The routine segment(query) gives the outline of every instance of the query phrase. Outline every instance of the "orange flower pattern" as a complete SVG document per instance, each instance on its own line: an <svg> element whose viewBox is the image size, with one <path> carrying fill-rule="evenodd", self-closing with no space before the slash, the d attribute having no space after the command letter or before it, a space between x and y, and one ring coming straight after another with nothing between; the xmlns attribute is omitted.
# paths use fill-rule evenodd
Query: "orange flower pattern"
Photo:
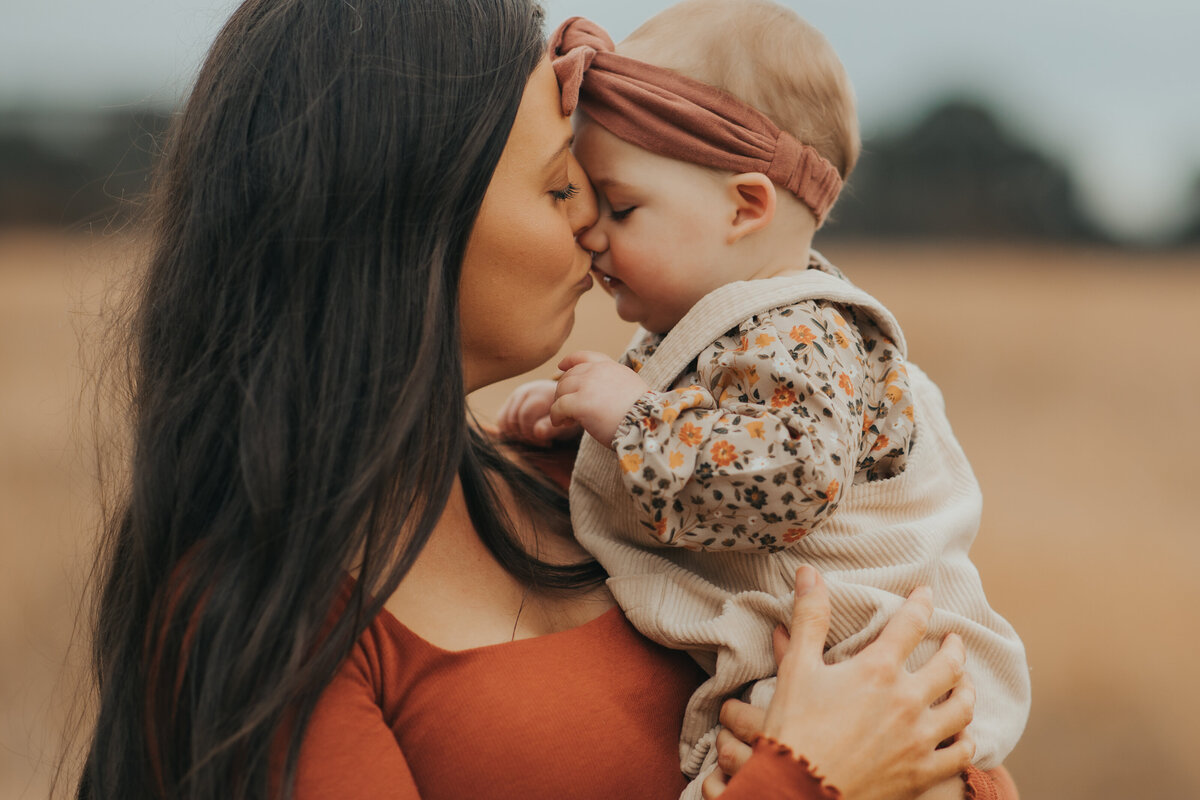
<svg viewBox="0 0 1200 800"><path fill-rule="evenodd" d="M633 473L640 469L642 462L642 457L635 453L629 453L619 459L623 473Z"/></svg>
<svg viewBox="0 0 1200 800"><path fill-rule="evenodd" d="M789 388L780 386L775 388L772 396L771 403L771 408L788 408L796 404L797 400L795 393Z"/></svg>
<svg viewBox="0 0 1200 800"><path fill-rule="evenodd" d="M737 449L729 442L725 440L718 440L713 445L711 449L711 457L713 462L719 466L724 467L728 466L736 460L738 455Z"/></svg>
<svg viewBox="0 0 1200 800"><path fill-rule="evenodd" d="M623 476L649 534L663 542L695 549L776 551L795 543L821 525L855 483L884 479L901 473L915 438L912 395L902 355L863 309L822 301L810 301L771 310L744 321L706 348L667 392L649 392L638 400L613 439ZM665 337L646 334L624 357L625 363L645 364Z"/></svg>
<svg viewBox="0 0 1200 800"><path fill-rule="evenodd" d="M789 334L790 338L802 345L807 345L812 343L817 337L810 327L803 325L796 325L791 328Z"/></svg>
<svg viewBox="0 0 1200 800"><path fill-rule="evenodd" d="M686 446L693 447L700 444L703 439L703 430L699 427L689 422L685 422L680 428L678 435L679 441Z"/></svg>

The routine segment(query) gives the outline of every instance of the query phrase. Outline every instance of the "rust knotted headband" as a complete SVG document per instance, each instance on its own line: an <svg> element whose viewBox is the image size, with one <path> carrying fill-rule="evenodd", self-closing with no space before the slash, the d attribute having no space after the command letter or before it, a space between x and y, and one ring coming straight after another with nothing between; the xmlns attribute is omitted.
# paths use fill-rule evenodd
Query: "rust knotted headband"
<svg viewBox="0 0 1200 800"><path fill-rule="evenodd" d="M717 88L654 65L616 54L614 42L600 26L582 17L572 17L560 26L550 41L553 64L561 89L563 114L571 114L577 105L599 124L618 137L648 151L674 159L735 172L759 172L790 191L811 210L820 226L836 199L843 183L837 169L811 146L803 144L756 109Z"/></svg>

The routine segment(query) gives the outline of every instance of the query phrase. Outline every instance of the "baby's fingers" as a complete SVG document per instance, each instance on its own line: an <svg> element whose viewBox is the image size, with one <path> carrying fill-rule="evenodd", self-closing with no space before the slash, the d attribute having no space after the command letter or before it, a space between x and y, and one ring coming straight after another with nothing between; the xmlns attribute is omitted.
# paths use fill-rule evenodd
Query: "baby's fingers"
<svg viewBox="0 0 1200 800"><path fill-rule="evenodd" d="M569 423L562 425L556 425L551 421L551 417L548 415L541 418L533 427L535 434L539 440L548 442L558 440L574 438L581 433L581 427L576 423Z"/></svg>
<svg viewBox="0 0 1200 800"><path fill-rule="evenodd" d="M516 412L516 422L523 438L532 441L544 440L549 437L538 435L537 426L540 421L548 418L549 410L551 403L550 398L540 398L528 397Z"/></svg>
<svg viewBox="0 0 1200 800"><path fill-rule="evenodd" d="M568 371L578 365L588 363L615 363L612 358L604 354L593 351L577 351L567 356L559 362L558 368L564 372Z"/></svg>
<svg viewBox="0 0 1200 800"><path fill-rule="evenodd" d="M576 423L578 419L577 415L582 411L582 401L579 393L560 394L551 406L549 417L551 423L556 426L566 425Z"/></svg>
<svg viewBox="0 0 1200 800"><path fill-rule="evenodd" d="M571 394L589 390L595 378L591 373L587 364L576 366L560 376L557 382L554 395L555 399Z"/></svg>
<svg viewBox="0 0 1200 800"><path fill-rule="evenodd" d="M515 437L520 434L520 427L518 419L518 415L521 408L524 394L521 387L505 400L497 415L497 424L501 433L506 436Z"/></svg>

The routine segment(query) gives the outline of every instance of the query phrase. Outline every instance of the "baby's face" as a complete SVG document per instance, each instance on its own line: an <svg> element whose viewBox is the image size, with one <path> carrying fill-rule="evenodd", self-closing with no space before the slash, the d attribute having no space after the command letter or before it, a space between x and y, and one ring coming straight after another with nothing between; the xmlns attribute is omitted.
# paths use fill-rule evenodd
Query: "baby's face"
<svg viewBox="0 0 1200 800"><path fill-rule="evenodd" d="M660 334L670 330L701 297L731 279L723 260L728 254L727 228L736 210L727 185L727 176L693 165L652 154L620 139L584 116L576 129L575 153L595 187L600 208L599 221L579 238L580 245L594 253L593 268L602 285L614 298L619 316Z"/></svg>

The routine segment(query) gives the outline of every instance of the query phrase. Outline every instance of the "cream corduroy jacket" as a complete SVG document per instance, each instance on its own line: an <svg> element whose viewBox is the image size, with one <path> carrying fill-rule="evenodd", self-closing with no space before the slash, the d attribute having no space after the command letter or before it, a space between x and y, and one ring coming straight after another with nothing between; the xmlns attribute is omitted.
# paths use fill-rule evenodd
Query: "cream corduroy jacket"
<svg viewBox="0 0 1200 800"><path fill-rule="evenodd" d="M720 704L757 680L751 702L765 705L773 688L774 661L770 634L776 625L790 622L795 569L806 562L820 570L830 590L832 606L827 661L846 659L870 643L913 588L923 583L933 588L935 610L927 634L907 664L911 670L929 660L949 631L961 635L978 698L970 731L977 744L976 765L986 769L1000 764L1023 732L1030 704L1030 684L1022 643L1010 625L990 608L968 551L978 529L982 501L978 484L945 416L942 394L921 370L908 363L915 401L916 441L903 472L887 480L853 484L830 519L790 548L774 554L740 551L696 551L662 544L637 524L636 508L625 490L617 458L611 450L585 434L575 465L569 497L576 536L609 572L609 588L631 622L646 636L668 647L686 650L711 674L689 701L680 741L682 770L695 779L684 797L699 796L699 783L715 764L715 740ZM665 391L702 349L750 316L804 300L820 299L863 308L906 356L905 338L890 311L851 283L820 270L811 269L781 277L728 284L703 297L673 329L639 372L651 390Z"/></svg>

